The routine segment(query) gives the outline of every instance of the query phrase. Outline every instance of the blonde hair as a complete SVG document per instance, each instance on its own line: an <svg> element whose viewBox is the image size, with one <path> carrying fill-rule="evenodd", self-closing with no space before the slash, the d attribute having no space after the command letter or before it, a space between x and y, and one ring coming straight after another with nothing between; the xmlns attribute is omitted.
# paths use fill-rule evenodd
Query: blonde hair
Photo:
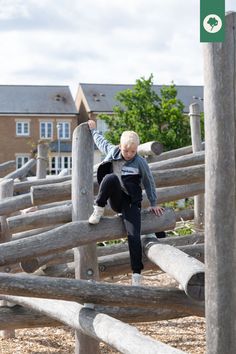
<svg viewBox="0 0 236 354"><path fill-rule="evenodd" d="M140 141L139 137L137 133L133 131L124 131L121 135L120 140L120 144L123 145L134 145L138 146L140 142Z"/></svg>

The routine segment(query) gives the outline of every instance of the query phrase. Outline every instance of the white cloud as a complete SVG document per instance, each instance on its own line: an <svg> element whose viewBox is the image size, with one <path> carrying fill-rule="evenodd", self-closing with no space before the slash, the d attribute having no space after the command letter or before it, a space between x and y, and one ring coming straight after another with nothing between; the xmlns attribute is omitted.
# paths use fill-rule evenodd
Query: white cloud
<svg viewBox="0 0 236 354"><path fill-rule="evenodd" d="M85 82L134 83L136 79L142 76L146 77L153 73L155 82L169 84L172 80L178 84L203 84L201 45L199 37L199 1L191 0L95 0L78 1L74 0L0 0L0 55L1 59L0 74L2 84L68 84L75 93L79 82ZM226 10L236 10L235 0L226 0Z"/></svg>

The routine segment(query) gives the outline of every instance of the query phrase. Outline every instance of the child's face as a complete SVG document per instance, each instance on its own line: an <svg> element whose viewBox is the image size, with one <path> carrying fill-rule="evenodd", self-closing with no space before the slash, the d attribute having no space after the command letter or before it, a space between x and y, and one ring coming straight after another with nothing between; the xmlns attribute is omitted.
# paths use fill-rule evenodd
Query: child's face
<svg viewBox="0 0 236 354"><path fill-rule="evenodd" d="M135 144L120 144L120 148L122 156L123 156L124 160L128 161L133 159L137 152L137 147L139 147Z"/></svg>

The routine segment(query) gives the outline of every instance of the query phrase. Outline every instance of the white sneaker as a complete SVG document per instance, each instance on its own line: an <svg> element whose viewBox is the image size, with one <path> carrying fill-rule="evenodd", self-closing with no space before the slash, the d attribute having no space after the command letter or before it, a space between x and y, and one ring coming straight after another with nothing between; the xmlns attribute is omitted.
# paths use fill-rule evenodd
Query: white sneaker
<svg viewBox="0 0 236 354"><path fill-rule="evenodd" d="M105 207L101 207L96 205L94 207L94 211L91 216L90 216L88 221L89 221L90 224L98 224L101 218L104 214Z"/></svg>
<svg viewBox="0 0 236 354"><path fill-rule="evenodd" d="M132 286L141 286L142 284L142 275L137 273L133 273L132 276Z"/></svg>

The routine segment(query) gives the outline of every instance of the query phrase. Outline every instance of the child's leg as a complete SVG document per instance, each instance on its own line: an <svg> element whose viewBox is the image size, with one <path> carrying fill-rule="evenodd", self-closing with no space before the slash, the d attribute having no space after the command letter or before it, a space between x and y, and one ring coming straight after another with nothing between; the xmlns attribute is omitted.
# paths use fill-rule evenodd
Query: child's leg
<svg viewBox="0 0 236 354"><path fill-rule="evenodd" d="M109 198L110 202L112 209L118 212L121 210L122 198L122 192L120 182L118 178L115 174L107 174L103 179L100 185L98 195L96 201L96 205L103 207L105 207Z"/></svg>
<svg viewBox="0 0 236 354"><path fill-rule="evenodd" d="M110 201L111 207L117 212L121 212L122 196L122 192L119 180L117 176L113 174L107 174L103 179L101 183L99 188L99 192L96 201L96 205L94 206L94 210L88 221L89 221L90 224L97 224L99 223L101 218L104 214L104 208L107 203L108 198Z"/></svg>
<svg viewBox="0 0 236 354"><path fill-rule="evenodd" d="M142 256L141 234L141 210L138 203L136 204L127 204L122 211L123 218L128 237L129 253L130 251L131 268L134 273L140 274L142 269L143 269Z"/></svg>

